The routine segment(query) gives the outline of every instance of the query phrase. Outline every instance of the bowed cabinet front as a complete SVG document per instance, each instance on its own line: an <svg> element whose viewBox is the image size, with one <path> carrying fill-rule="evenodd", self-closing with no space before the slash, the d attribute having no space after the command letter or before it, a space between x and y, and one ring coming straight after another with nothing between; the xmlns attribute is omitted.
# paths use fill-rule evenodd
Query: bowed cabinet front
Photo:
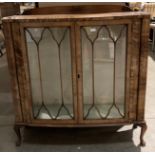
<svg viewBox="0 0 155 155"><path fill-rule="evenodd" d="M146 129L146 124L144 120L144 108L146 80L147 54L147 44L149 25L149 15L142 13L117 13L113 14L107 13L108 14L86 15L57 15L59 16L50 15L34 16L36 15L7 17L3 19L3 23L6 40L7 52L9 67L12 80L12 86L16 116L15 126L15 130L19 138L18 145L21 141L20 130L20 126L39 126L62 127L87 127L100 126L134 124L134 128L138 125L142 127L140 139L142 145L144 145L143 136Z"/></svg>

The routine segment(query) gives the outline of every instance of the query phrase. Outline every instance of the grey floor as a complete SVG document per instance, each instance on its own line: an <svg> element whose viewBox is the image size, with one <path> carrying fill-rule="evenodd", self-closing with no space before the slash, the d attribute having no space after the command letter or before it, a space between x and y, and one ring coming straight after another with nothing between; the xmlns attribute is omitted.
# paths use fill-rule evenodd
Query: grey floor
<svg viewBox="0 0 155 155"><path fill-rule="evenodd" d="M42 128L28 128L24 129L23 134L24 139L22 144L20 147L16 147L15 144L16 136L13 130L14 116L11 93L10 92L10 80L7 68L6 58L4 55L0 60L0 151L132 151L136 152L145 151L155 151L155 115L154 111L155 107L154 101L155 97L155 53L154 54L150 52L148 59L149 59L148 68L147 94L146 99L146 120L148 125L148 129L145 136L146 143L146 147L138 147L139 139L140 129L138 128L133 131L131 130L132 126L128 126L116 128L99 128L91 129L93 128L85 129L56 129L46 128L48 129Z"/></svg>

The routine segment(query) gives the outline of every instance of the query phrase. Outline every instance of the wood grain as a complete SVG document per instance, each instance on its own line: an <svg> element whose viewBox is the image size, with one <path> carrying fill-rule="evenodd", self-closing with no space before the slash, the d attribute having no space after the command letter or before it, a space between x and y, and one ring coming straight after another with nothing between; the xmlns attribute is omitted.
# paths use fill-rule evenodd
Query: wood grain
<svg viewBox="0 0 155 155"><path fill-rule="evenodd" d="M25 104L27 99L25 93L26 93L25 90L26 90L25 87L26 83L25 78L25 72L24 61L21 45L21 43L22 39L21 41L20 25L19 23L12 23L12 33L13 39L12 37L13 42L15 58L16 61L15 62L17 73L17 75L19 87L20 94L21 106L23 113L23 118L25 122L29 120L28 110L27 109L27 105Z"/></svg>
<svg viewBox="0 0 155 155"><path fill-rule="evenodd" d="M148 46L149 30L149 26L150 18L146 17L142 19L141 28L141 38L140 49L139 70L139 79L138 96L138 101L137 105L138 103L137 110L138 110L137 113L137 120L140 121L144 120L145 104L146 87L147 77L147 69L148 53Z"/></svg>
<svg viewBox="0 0 155 155"><path fill-rule="evenodd" d="M141 26L141 22L139 18L139 20L134 19L132 24L132 28L131 43L130 55L131 56L130 61L130 89L129 96L130 96L129 98L130 102L129 107L130 111L129 116L130 119L136 119L136 112L137 98L138 82L139 62L139 57L140 41L140 35L141 31L140 30Z"/></svg>
<svg viewBox="0 0 155 155"><path fill-rule="evenodd" d="M23 122L23 116L21 104L21 98L19 88L18 77L17 73L16 64L15 53L14 48L12 35L11 24L7 23L9 24L4 23L3 26L4 28L5 42L7 54L8 65L11 78L11 84L13 99L14 106L15 112L15 121L18 123Z"/></svg>
<svg viewBox="0 0 155 155"><path fill-rule="evenodd" d="M81 13L81 14L98 13L115 12L123 12L130 11L132 10L128 7L120 5L80 5L76 6L55 6L39 8L27 10L22 14L27 15L42 15L49 14L47 15L52 14L77 14Z"/></svg>
<svg viewBox="0 0 155 155"><path fill-rule="evenodd" d="M142 12L117 12L115 13L109 13L91 14L75 14L77 15L69 14L70 15L66 14L59 15L61 14L47 15L18 15L6 17L2 18L3 22L37 22L48 22L55 21L53 22L60 21L74 21L72 22L81 21L88 21L105 20L123 19L131 19L136 18L134 19L143 18L145 16L147 16L149 19L150 15L148 13Z"/></svg>

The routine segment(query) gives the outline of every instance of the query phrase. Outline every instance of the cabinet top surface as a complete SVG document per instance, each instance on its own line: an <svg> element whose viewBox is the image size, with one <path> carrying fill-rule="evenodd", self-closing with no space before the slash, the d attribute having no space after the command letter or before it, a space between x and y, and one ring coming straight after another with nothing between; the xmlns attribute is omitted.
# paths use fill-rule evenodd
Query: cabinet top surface
<svg viewBox="0 0 155 155"><path fill-rule="evenodd" d="M135 18L144 18L144 17L148 18L150 17L149 13L143 12L118 12L116 13L106 13L88 14L62 14L44 15L17 15L5 17L3 18L3 22L25 22L42 21L60 21L65 20L69 21L82 20L82 21L86 19L93 20L110 19L118 19Z"/></svg>

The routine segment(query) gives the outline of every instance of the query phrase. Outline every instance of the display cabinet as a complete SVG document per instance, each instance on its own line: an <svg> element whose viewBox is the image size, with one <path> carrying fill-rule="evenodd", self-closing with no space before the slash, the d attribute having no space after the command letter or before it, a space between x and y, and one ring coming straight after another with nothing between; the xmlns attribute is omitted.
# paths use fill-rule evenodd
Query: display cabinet
<svg viewBox="0 0 155 155"><path fill-rule="evenodd" d="M144 117L145 106L145 96L148 46L149 22L149 15L142 12L118 12L116 13L77 14L29 15L22 15L7 17L3 18L3 26L5 34L8 60L10 72L12 80L12 91L14 99L15 114L16 118L15 123L15 130L18 136L17 144L19 145L21 141L20 127L27 126L64 127L81 127L112 126L132 124L135 126L141 126L140 144L145 145L143 138L146 129L146 125Z"/></svg>

